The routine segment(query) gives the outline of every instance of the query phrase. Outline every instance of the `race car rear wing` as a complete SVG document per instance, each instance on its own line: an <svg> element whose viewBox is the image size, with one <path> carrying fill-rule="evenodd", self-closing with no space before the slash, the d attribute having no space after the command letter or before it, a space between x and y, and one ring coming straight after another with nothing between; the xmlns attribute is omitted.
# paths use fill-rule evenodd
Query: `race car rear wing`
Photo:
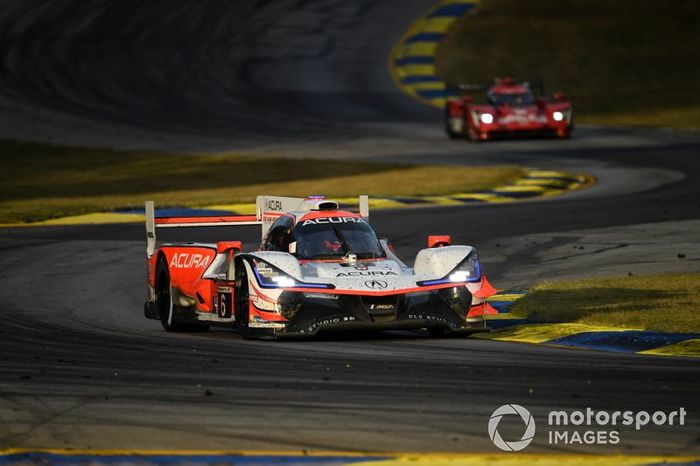
<svg viewBox="0 0 700 466"><path fill-rule="evenodd" d="M147 254L149 258L154 254L156 243L156 229L161 228L228 226L261 225L261 234L263 239L272 224L282 215L289 212L309 210L338 209L338 202L327 200L321 196L313 196L305 198L298 198L275 196L256 196L256 215L226 215L183 217L155 217L155 205L153 201L145 201L145 216L147 243ZM360 195L359 200L359 207L360 215L366 219L369 219L369 199L367 195Z"/></svg>
<svg viewBox="0 0 700 466"><path fill-rule="evenodd" d="M258 225L263 224L256 215L229 215L207 216L181 217L155 217L155 206L153 201L145 201L145 208L146 231L147 241L147 254L149 258L154 254L156 242L156 228L163 228L202 227L219 226L231 226Z"/></svg>

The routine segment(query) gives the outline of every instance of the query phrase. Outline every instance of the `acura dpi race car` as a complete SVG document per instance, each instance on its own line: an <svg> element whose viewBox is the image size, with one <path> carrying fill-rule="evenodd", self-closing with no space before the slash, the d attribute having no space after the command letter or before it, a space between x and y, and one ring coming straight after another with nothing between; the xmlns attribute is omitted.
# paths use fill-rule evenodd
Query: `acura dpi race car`
<svg viewBox="0 0 700 466"><path fill-rule="evenodd" d="M159 320L166 331L198 331L215 324L236 327L244 337L274 338L288 336L311 336L325 330L344 330L427 329L431 335L464 334L487 330L483 313L489 309L484 299L496 292L482 273L476 250L471 246L451 245L449 236L430 236L427 248L418 251L412 269L399 259L386 239L379 238L369 224L368 196L360 196L360 214L339 210L338 204L319 196L304 198L257 196L256 215L240 216L155 218L154 202L146 202L147 258L147 284L146 317ZM240 241L222 241L215 244L167 243L156 247L156 228L172 227L230 226L236 225L261 225L262 242L258 251L244 252Z"/></svg>
<svg viewBox="0 0 700 466"><path fill-rule="evenodd" d="M569 138L573 129L573 113L571 103L565 100L564 93L556 92L553 101L541 96L535 97L528 83L518 83L510 78L497 78L492 86L474 85L463 85L447 90L445 112L445 131L450 138L466 136L473 141L487 140L495 136L532 134L539 135L553 135L559 138ZM466 92L487 90L485 102L476 103L473 96Z"/></svg>

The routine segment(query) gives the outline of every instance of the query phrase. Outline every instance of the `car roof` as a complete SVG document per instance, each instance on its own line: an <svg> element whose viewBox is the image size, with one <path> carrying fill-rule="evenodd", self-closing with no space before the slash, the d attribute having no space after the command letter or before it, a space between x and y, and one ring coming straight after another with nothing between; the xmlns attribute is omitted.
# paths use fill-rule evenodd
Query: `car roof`
<svg viewBox="0 0 700 466"><path fill-rule="evenodd" d="M522 84L496 84L490 88L489 93L494 94L519 94L531 92L529 86Z"/></svg>
<svg viewBox="0 0 700 466"><path fill-rule="evenodd" d="M352 212L340 210L315 210L313 211L309 211L303 212L293 213L297 224L305 220L312 220L320 218L337 217L347 217L361 219L363 218L360 215Z"/></svg>

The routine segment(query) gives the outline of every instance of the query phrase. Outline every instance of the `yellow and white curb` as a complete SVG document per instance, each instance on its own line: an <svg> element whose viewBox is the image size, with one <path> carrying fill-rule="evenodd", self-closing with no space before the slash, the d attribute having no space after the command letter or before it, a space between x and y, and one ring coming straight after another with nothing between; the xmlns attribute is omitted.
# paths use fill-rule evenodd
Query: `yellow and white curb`
<svg viewBox="0 0 700 466"><path fill-rule="evenodd" d="M435 61L435 53L440 42L449 28L455 20L467 13L478 5L479 0L442 0L426 14L411 25L409 29L401 38L392 50L389 60L389 69L396 85L405 93L420 101L429 105L442 108L445 103L445 85L436 74Z"/></svg>
<svg viewBox="0 0 700 466"><path fill-rule="evenodd" d="M434 465L455 466L516 466L525 464L543 466L641 466L667 464L700 465L700 457L652 455L648 456L615 455L553 454L513 453L421 453L325 451L300 450L294 451L187 451L169 450L165 451L109 450L81 450L59 449L36 450L28 449L8 449L0 452L0 465L29 464L88 464L92 465L113 464L169 465L190 464L212 465L231 464L255 466L281 464L339 466L347 465L378 466L401 466L405 465L420 466Z"/></svg>
<svg viewBox="0 0 700 466"><path fill-rule="evenodd" d="M498 186L492 189L472 192L457 192L449 195L421 196L388 196L370 197L370 209L380 209L435 206L468 205L491 203L509 203L545 197L551 197L590 186L596 181L589 175L546 170L531 169L526 171L525 175L510 185ZM117 212L93 213L52 219L33 223L0 225L0 227L35 226L50 226L145 222L142 209ZM168 209L158 210L156 216L196 216L219 215L255 215L255 203L238 203ZM356 208L358 204L358 197L351 198L334 198L344 208Z"/></svg>
<svg viewBox="0 0 700 466"><path fill-rule="evenodd" d="M493 331L489 333L474 334L474 338L534 344L543 344L548 346L595 350L623 353L633 353L645 355L668 356L700 357L700 334L692 333L670 333L628 328L595 326L577 323L540 323L529 321L510 313L511 308L517 300L524 296L526 292L512 292L510 293L500 293L488 299L488 303L499 313L487 316L487 324Z"/></svg>

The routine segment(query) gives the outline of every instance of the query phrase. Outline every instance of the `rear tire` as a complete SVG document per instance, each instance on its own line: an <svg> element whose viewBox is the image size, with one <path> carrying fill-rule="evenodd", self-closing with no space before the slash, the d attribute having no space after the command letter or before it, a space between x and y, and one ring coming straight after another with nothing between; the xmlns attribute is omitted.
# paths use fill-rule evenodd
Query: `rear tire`
<svg viewBox="0 0 700 466"><path fill-rule="evenodd" d="M156 271L156 297L155 306L161 323L164 329L168 332L203 332L208 330L208 326L204 325L186 324L175 321L174 310L174 304L172 298L172 294L168 264L164 256L161 256L158 261Z"/></svg>

